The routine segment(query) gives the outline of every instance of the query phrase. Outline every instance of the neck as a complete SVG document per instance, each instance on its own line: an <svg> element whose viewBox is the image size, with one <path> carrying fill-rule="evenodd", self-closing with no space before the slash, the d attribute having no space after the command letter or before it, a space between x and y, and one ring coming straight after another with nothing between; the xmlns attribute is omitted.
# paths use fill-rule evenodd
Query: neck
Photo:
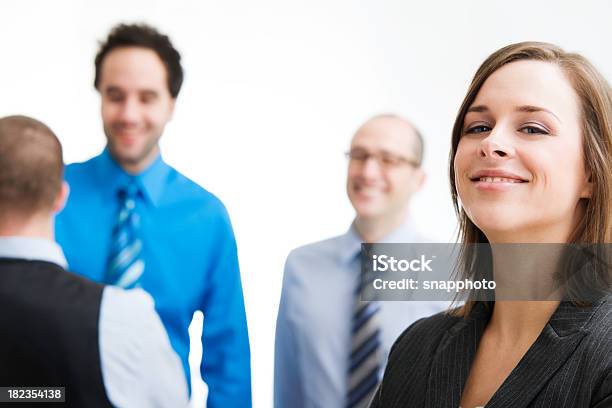
<svg viewBox="0 0 612 408"><path fill-rule="evenodd" d="M500 339L509 343L518 343L527 340L535 341L559 305L560 301L496 301L494 307L493 313L487 329L498 334Z"/></svg>
<svg viewBox="0 0 612 408"><path fill-rule="evenodd" d="M485 234L489 242L493 244L521 244L544 243L556 243L560 244L568 242L571 234L571 231L547 230L543 230L540 228L536 228L532 230L522 231L510 231L492 232Z"/></svg>
<svg viewBox="0 0 612 408"><path fill-rule="evenodd" d="M133 176L137 175L141 173L149 167L157 158L160 153L159 145L156 145L153 149L144 156L136 160L124 160L116 156L110 148L109 149L111 156L116 163L127 173Z"/></svg>
<svg viewBox="0 0 612 408"><path fill-rule="evenodd" d="M14 236L38 238L44 238L50 240L54 240L54 222L53 217L46 215L34 215L27 219L24 219L20 217L10 217L12 220L0 223L0 236Z"/></svg>
<svg viewBox="0 0 612 408"><path fill-rule="evenodd" d="M406 219L406 211L402 211L402 212L388 216L376 218L370 218L357 216L354 221L354 225L358 233L364 242L378 242L399 227Z"/></svg>
<svg viewBox="0 0 612 408"><path fill-rule="evenodd" d="M546 224L533 225L531 227L519 230L494 230L484 231L487 238L490 243L555 243L562 244L569 243L579 224L584 215L584 207L579 203L574 211L573 215L562 220Z"/></svg>
<svg viewBox="0 0 612 408"><path fill-rule="evenodd" d="M562 299L563 289L555 278L560 271L564 246L560 244L490 244L493 258L493 275L496 283L495 296L497 300L551 300Z"/></svg>

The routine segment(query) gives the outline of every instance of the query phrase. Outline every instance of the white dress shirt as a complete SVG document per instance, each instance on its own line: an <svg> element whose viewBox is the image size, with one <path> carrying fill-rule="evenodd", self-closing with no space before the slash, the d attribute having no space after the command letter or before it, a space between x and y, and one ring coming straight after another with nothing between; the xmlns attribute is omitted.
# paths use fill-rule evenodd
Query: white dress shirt
<svg viewBox="0 0 612 408"><path fill-rule="evenodd" d="M121 408L141 407L162 408L186 407L188 403L188 392L183 368L179 358L172 348L167 334L158 315L155 311L152 297L141 289L126 290L106 285L103 291L100 308L99 327L99 342L102 376L109 401L115 406ZM0 258L10 258L51 262L67 270L67 263L62 250L57 243L43 238L19 237L0 237Z"/></svg>
<svg viewBox="0 0 612 408"><path fill-rule="evenodd" d="M346 405L352 317L354 312L355 289L360 279L359 253L362 241L353 226L344 235L301 247L292 251L286 261L282 292L276 328L274 389L275 408L300 408L304 407L339 408ZM379 322L380 321L382 350L386 358L395 340L410 324L419 319L439 312L448 308L449 302L380 301ZM379 242L396 243L427 242L418 234L410 223L406 223Z"/></svg>

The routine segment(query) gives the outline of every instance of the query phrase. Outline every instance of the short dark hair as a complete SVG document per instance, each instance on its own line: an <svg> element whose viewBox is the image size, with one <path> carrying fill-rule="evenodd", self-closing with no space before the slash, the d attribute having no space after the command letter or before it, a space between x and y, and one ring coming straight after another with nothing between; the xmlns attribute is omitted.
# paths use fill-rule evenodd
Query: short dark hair
<svg viewBox="0 0 612 408"><path fill-rule="evenodd" d="M23 216L28 217L38 212L51 210L61 189L64 168L61 143L51 129L38 120L24 116L9 116L0 119L0 221L6 221L5 217Z"/></svg>
<svg viewBox="0 0 612 408"><path fill-rule="evenodd" d="M140 47L149 49L155 52L163 62L167 72L167 83L169 92L174 99L178 96L183 80L183 70L180 61L181 57L179 53L172 44L168 36L160 33L154 28L145 24L120 24L112 28L105 42L100 43L100 48L95 58L95 73L94 86L98 91L101 78L101 68L104 58L113 50L117 48L130 47Z"/></svg>

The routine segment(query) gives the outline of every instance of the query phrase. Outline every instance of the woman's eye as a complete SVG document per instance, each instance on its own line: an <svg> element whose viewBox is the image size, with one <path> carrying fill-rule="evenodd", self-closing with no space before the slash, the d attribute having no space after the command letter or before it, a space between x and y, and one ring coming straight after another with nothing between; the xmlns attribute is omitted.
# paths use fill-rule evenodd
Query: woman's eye
<svg viewBox="0 0 612 408"><path fill-rule="evenodd" d="M539 127L531 126L526 126L518 130L522 131L521 132L529 134L549 134L549 132Z"/></svg>
<svg viewBox="0 0 612 408"><path fill-rule="evenodd" d="M470 134L476 134L490 131L491 130L488 126L482 125L476 125L478 126L474 126L467 129L465 133Z"/></svg>

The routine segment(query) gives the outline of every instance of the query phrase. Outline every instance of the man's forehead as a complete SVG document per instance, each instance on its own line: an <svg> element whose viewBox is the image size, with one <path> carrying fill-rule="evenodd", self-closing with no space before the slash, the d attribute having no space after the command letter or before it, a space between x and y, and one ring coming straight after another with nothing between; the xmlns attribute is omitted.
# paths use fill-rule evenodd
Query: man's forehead
<svg viewBox="0 0 612 408"><path fill-rule="evenodd" d="M153 90L166 87L166 68L161 60L154 51L144 48L131 47L127 48L119 48L110 52L105 58L102 64L101 71L101 85L106 88L111 87L140 91Z"/></svg>
<svg viewBox="0 0 612 408"><path fill-rule="evenodd" d="M375 118L365 123L355 134L351 142L351 148L364 148L370 150L395 152L410 153L414 147L416 137L415 132L411 125L402 120L394 118Z"/></svg>

